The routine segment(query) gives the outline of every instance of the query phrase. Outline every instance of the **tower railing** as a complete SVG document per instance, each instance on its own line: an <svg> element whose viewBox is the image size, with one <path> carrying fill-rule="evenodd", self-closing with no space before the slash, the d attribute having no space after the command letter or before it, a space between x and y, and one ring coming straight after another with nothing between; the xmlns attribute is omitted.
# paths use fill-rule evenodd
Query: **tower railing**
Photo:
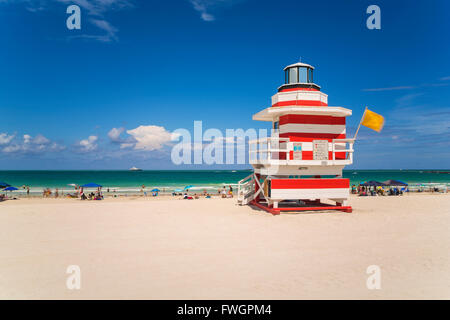
<svg viewBox="0 0 450 320"><path fill-rule="evenodd" d="M294 151L291 142L295 142L297 141L292 141L288 138L274 137L268 137L255 140L249 141L249 164L273 164L277 165L290 164L295 165L300 164L323 165L347 165L353 163L353 158L354 148L353 150L354 139L333 139L329 144L329 151L331 151L331 156L326 159L296 160L291 157L291 151ZM343 160L336 157L337 153L341 154L345 152L345 157Z"/></svg>

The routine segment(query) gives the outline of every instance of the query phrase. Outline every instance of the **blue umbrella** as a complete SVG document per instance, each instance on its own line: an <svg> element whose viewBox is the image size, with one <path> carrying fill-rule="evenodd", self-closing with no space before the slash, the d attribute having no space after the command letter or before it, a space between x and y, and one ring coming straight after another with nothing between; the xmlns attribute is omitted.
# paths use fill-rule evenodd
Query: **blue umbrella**
<svg viewBox="0 0 450 320"><path fill-rule="evenodd" d="M20 190L18 188L10 186L11 187L8 187L2 190L5 191L11 191Z"/></svg>
<svg viewBox="0 0 450 320"><path fill-rule="evenodd" d="M101 188L102 186L95 183L89 183L84 185L83 185L80 187L87 188Z"/></svg>
<svg viewBox="0 0 450 320"><path fill-rule="evenodd" d="M185 187L184 187L183 191L184 190L190 189L194 187L193 185L189 185Z"/></svg>
<svg viewBox="0 0 450 320"><path fill-rule="evenodd" d="M155 188L150 191L152 192L160 192L160 190L156 188Z"/></svg>
<svg viewBox="0 0 450 320"><path fill-rule="evenodd" d="M0 182L0 188L5 188L10 186L11 185L5 182Z"/></svg>
<svg viewBox="0 0 450 320"><path fill-rule="evenodd" d="M383 183L389 186L408 186L408 184L402 181L396 180L386 180L388 181L384 181Z"/></svg>
<svg viewBox="0 0 450 320"><path fill-rule="evenodd" d="M384 183L372 180L365 182L360 185L363 186L386 186L386 184L384 184Z"/></svg>

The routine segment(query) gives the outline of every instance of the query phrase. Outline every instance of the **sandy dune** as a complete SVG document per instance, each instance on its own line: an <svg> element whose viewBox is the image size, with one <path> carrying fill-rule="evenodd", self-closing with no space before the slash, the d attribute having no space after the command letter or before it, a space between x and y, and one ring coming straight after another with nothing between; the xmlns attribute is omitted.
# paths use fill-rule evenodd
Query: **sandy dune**
<svg viewBox="0 0 450 320"><path fill-rule="evenodd" d="M172 200L168 199L108 199L104 201L84 201L61 199L25 199L0 203L0 299L109 299L302 299L306 298L345 299L430 299L450 299L450 195L421 195L417 194L400 197L388 197L352 198L350 202L354 207L354 213L283 214L275 216L247 207L238 207L233 199ZM79 265L81 269L81 290L68 290L66 286L66 268L70 265ZM366 267L377 264L381 269L381 290L368 290L366 286Z"/></svg>

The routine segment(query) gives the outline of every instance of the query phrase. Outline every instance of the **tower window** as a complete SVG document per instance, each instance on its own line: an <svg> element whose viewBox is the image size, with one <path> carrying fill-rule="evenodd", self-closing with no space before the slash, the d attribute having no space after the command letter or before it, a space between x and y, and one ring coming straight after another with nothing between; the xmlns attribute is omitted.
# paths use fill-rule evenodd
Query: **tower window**
<svg viewBox="0 0 450 320"><path fill-rule="evenodd" d="M300 67L299 70L299 83L307 83L308 81L308 69L305 67Z"/></svg>
<svg viewBox="0 0 450 320"><path fill-rule="evenodd" d="M289 83L298 83L298 72L297 68L290 68L289 71Z"/></svg>

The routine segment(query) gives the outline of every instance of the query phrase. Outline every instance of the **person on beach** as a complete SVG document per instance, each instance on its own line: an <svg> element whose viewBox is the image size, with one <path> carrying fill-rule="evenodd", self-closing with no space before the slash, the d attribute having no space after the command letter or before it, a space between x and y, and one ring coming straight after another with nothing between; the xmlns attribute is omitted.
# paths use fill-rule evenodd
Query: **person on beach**
<svg viewBox="0 0 450 320"><path fill-rule="evenodd" d="M30 191L30 189L27 185L27 197L29 197Z"/></svg>

